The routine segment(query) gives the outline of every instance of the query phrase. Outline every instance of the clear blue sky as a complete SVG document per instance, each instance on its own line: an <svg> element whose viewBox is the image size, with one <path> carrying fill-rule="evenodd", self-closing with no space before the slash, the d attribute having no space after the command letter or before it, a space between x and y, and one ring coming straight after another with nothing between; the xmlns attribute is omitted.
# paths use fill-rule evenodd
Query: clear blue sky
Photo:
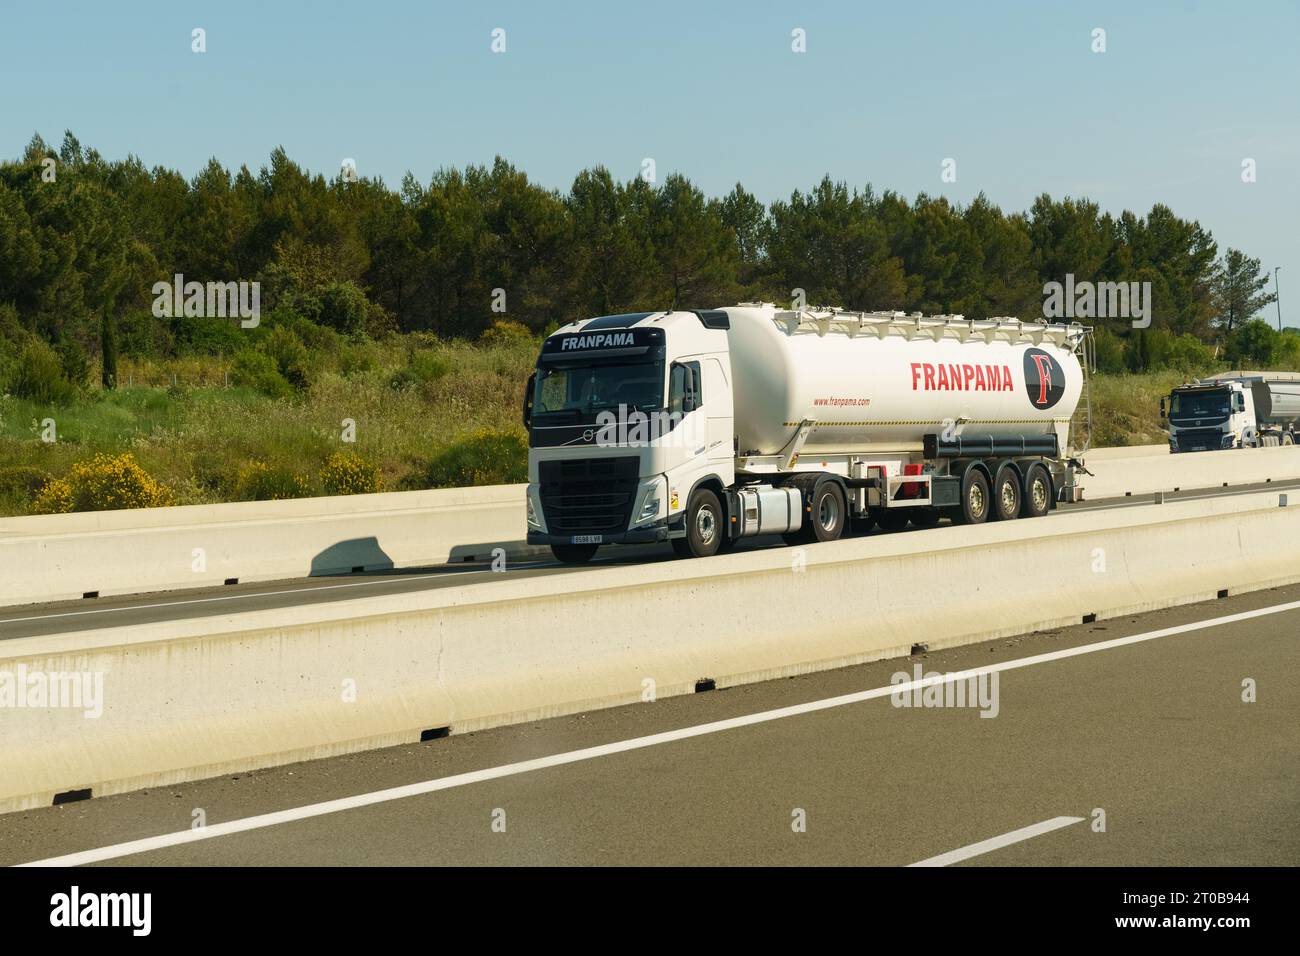
<svg viewBox="0 0 1300 956"><path fill-rule="evenodd" d="M813 185L822 175L914 195L921 190L966 202L981 190L1005 209L1025 209L1038 192L1091 197L1108 209L1145 211L1158 201L1211 229L1222 248L1236 246L1282 270L1282 307L1287 324L1300 325L1300 9L1294 1L1011 2L639 3L260 2L2 2L0 18L0 156L18 156L35 130L56 144L66 128L111 159L131 154L193 175L212 155L228 166L258 168L277 144L307 167L333 176L344 156L395 187L408 169L424 182L439 166L487 163L500 153L545 185L565 189L579 169L602 163L624 179L636 175L643 157L655 158L660 176L680 170L713 196L740 182L767 201ZM208 53L190 52L190 30L206 28ZM957 159L957 183L940 182L940 162ZM490 52L490 31L506 29L507 53ZM791 53L790 31L807 31L807 54ZM1094 27L1107 30L1107 53L1090 51ZM1258 182L1241 183L1241 160L1258 163Z"/></svg>

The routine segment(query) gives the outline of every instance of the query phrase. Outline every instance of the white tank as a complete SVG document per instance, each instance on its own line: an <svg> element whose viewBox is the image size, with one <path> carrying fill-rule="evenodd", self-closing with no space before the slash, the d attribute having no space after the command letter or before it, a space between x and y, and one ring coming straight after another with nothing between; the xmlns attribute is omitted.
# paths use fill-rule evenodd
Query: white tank
<svg viewBox="0 0 1300 956"><path fill-rule="evenodd" d="M1086 331L1082 327L1020 323L1012 318L970 322L959 317L920 318L884 313L787 313L768 305L727 309L738 451L740 456L777 454L791 441L803 419L817 421L803 447L803 458L822 453L919 446L925 434L941 432L952 423L957 435L1058 434L1062 451L1068 445L1068 425L1080 398L1084 375L1074 349Z"/></svg>

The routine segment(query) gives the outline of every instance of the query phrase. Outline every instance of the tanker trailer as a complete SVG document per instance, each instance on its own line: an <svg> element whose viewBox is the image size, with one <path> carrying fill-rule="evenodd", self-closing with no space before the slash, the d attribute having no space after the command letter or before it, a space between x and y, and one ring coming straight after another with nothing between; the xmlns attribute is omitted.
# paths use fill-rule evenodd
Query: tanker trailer
<svg viewBox="0 0 1300 956"><path fill-rule="evenodd" d="M961 524L1039 516L1077 494L1070 424L1086 407L1088 329L1080 326L837 310L783 311L766 302L719 309L612 315L568 324L546 339L524 399L524 421L529 431L528 542L549 545L560 561L586 562L601 545L668 541L680 555L709 556L753 535L781 535L789 544L833 540L850 530L932 528L945 518Z"/></svg>

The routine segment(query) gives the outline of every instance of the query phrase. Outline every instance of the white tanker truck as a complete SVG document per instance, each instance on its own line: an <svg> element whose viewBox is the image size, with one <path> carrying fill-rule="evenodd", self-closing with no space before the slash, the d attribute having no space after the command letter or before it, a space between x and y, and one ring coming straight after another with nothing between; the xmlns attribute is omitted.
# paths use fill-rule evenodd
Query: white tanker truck
<svg viewBox="0 0 1300 956"><path fill-rule="evenodd" d="M848 529L933 527L945 516L961 524L1044 515L1058 501L1077 498L1078 449L1068 450L1076 408L1085 431L1089 329L1080 326L837 310L783 311L768 303L718 309L613 315L570 323L545 340L523 404L530 442L526 540L549 545L562 562L587 562L601 545L669 541L680 555L709 556L745 537L780 534L789 543L834 540Z"/></svg>

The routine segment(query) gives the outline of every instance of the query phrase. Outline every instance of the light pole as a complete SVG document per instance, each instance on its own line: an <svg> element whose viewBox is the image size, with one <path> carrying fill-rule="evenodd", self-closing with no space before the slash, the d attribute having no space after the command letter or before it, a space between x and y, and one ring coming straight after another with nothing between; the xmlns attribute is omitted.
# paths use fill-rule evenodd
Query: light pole
<svg viewBox="0 0 1300 956"><path fill-rule="evenodd" d="M1278 319L1278 331L1282 332L1282 321L1280 309L1280 288L1278 282L1278 274L1280 266L1274 268L1275 286L1275 302L1277 307Z"/></svg>

